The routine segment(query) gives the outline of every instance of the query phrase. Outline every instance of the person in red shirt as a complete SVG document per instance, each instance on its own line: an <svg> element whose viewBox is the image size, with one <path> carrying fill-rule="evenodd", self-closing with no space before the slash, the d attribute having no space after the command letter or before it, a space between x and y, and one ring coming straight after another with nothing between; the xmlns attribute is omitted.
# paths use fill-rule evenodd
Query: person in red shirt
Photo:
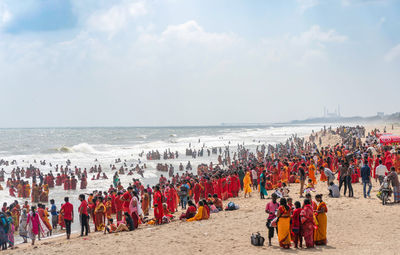
<svg viewBox="0 0 400 255"><path fill-rule="evenodd" d="M82 237L85 229L85 234L87 237L89 229L88 214L88 209L87 211L88 205L86 199L85 201L85 196L84 194L80 194L79 197L79 201L80 199L81 203L78 209L80 218L81 219L80 224L81 222L81 235Z"/></svg>
<svg viewBox="0 0 400 255"><path fill-rule="evenodd" d="M63 212L63 216L66 228L67 239L70 239L71 229L71 224L73 221L74 214L73 213L73 206L70 202L69 204L69 197L65 197L64 199L65 203L61 208L61 209Z"/></svg>
<svg viewBox="0 0 400 255"><path fill-rule="evenodd" d="M127 190L120 198L121 201L123 201L123 211L125 212L129 212L129 205L130 201L132 198L132 193L133 187L129 186L127 189Z"/></svg>
<svg viewBox="0 0 400 255"><path fill-rule="evenodd" d="M116 213L117 225L119 224L118 222L122 221L123 203L125 203L121 200L122 194L123 193L119 191L115 199L115 209Z"/></svg>
<svg viewBox="0 0 400 255"><path fill-rule="evenodd" d="M294 242L295 248L298 248L298 244L301 249L302 247L302 237L300 231L301 222L300 221L300 214L302 210L301 205L299 201L296 201L295 204L296 209L294 209L292 217L292 230L294 237Z"/></svg>

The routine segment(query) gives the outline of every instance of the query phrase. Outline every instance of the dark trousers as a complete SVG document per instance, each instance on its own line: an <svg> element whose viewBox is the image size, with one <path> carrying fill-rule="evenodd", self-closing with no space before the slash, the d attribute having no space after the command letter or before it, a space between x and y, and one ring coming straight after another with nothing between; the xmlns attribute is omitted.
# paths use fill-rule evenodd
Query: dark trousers
<svg viewBox="0 0 400 255"><path fill-rule="evenodd" d="M352 176L346 176L345 179L344 194L345 195L346 193L347 187L349 191L349 197L353 197L353 190L351 180L352 182L351 177Z"/></svg>
<svg viewBox="0 0 400 255"><path fill-rule="evenodd" d="M341 177L339 181L339 193L341 189L343 184L345 183L345 178L347 177Z"/></svg>
<svg viewBox="0 0 400 255"><path fill-rule="evenodd" d="M81 233L82 237L85 229L85 235L88 235L88 215L82 214L81 217Z"/></svg>
<svg viewBox="0 0 400 255"><path fill-rule="evenodd" d="M64 219L65 224L66 228L66 233L68 237L71 233L71 226L72 220L70 220Z"/></svg>
<svg viewBox="0 0 400 255"><path fill-rule="evenodd" d="M260 190L260 197L261 199L265 199L265 196L263 190L262 191L261 187L265 187L265 183L260 183L260 187L261 185Z"/></svg>
<svg viewBox="0 0 400 255"><path fill-rule="evenodd" d="M267 222L268 232L268 237L270 241L274 236L274 230L275 232L275 229L278 234L278 229L274 227L270 227L270 222L273 220L271 219L270 218Z"/></svg>

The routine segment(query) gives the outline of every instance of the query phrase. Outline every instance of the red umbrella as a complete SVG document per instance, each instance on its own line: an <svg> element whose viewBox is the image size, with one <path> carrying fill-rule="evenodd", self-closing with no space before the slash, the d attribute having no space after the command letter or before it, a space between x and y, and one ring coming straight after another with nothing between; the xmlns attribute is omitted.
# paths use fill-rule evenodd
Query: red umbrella
<svg viewBox="0 0 400 255"><path fill-rule="evenodd" d="M388 145L386 144L400 143L400 136L398 136L390 134L391 135L383 135L379 137L379 141L381 144Z"/></svg>

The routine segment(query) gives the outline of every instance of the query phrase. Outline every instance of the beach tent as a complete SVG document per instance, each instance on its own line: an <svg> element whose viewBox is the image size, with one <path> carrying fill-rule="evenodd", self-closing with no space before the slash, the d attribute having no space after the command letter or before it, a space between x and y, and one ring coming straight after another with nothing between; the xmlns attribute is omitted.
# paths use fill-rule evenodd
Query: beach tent
<svg viewBox="0 0 400 255"><path fill-rule="evenodd" d="M379 137L379 142L384 145L396 144L400 144L400 136L395 135L391 134L384 134Z"/></svg>

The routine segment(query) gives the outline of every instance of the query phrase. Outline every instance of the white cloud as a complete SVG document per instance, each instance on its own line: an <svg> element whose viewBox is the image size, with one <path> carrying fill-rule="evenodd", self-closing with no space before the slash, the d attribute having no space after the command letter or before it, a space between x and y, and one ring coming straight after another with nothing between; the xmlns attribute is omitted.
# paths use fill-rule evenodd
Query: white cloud
<svg viewBox="0 0 400 255"><path fill-rule="evenodd" d="M299 5L300 10L302 13L311 8L319 4L319 0L297 0L297 2Z"/></svg>
<svg viewBox="0 0 400 255"><path fill-rule="evenodd" d="M196 21L192 20L185 23L178 25L169 25L164 32L162 32L162 39L172 38L177 39L184 42L195 42L208 44L211 43L230 43L234 40L234 36L223 33L212 33L204 31L203 27L201 27Z"/></svg>
<svg viewBox="0 0 400 255"><path fill-rule="evenodd" d="M5 4L0 1L0 27L11 21L12 17L12 15L11 13Z"/></svg>
<svg viewBox="0 0 400 255"><path fill-rule="evenodd" d="M128 1L124 1L123 3L113 6L107 10L103 10L96 12L89 17L88 22L88 26L92 29L109 33L111 37L121 29L125 27L131 18L142 16L147 14L146 4L142 1L136 2Z"/></svg>
<svg viewBox="0 0 400 255"><path fill-rule="evenodd" d="M320 26L316 25L314 25L308 30L304 32L299 36L293 38L294 42L305 43L310 43L314 42L321 43L333 43L331 42L340 43L344 42L348 39L347 36L342 35L338 33L333 29L326 31L321 30Z"/></svg>
<svg viewBox="0 0 400 255"><path fill-rule="evenodd" d="M390 62L394 61L398 59L400 59L400 44L397 45L389 50L385 56L385 58L384 56L385 61Z"/></svg>
<svg viewBox="0 0 400 255"><path fill-rule="evenodd" d="M389 1L385 0L342 0L341 2L343 6L357 5L368 4L379 4L386 3Z"/></svg>
<svg viewBox="0 0 400 255"><path fill-rule="evenodd" d="M235 35L224 33L214 33L205 31L196 21L191 20L182 24L176 25L169 25L160 35L144 34L141 37L142 40L156 41L161 42L172 41L180 43L195 43L214 46L221 45L228 45L233 43L238 39Z"/></svg>
<svg viewBox="0 0 400 255"><path fill-rule="evenodd" d="M289 34L276 38L264 38L260 46L255 51L253 57L260 54L263 58L265 63L280 63L284 65L308 66L319 62L329 60L329 51L327 43L341 43L347 40L347 37L338 33L334 29L326 30L321 29L318 25L314 25L309 29L297 35Z"/></svg>

